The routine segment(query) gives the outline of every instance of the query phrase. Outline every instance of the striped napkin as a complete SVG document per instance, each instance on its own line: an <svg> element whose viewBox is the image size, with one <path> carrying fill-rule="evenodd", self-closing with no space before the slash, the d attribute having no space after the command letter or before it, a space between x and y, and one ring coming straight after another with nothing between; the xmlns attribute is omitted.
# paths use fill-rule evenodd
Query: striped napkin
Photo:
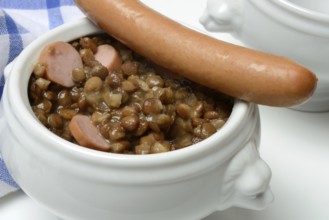
<svg viewBox="0 0 329 220"><path fill-rule="evenodd" d="M4 82L3 74L5 66L18 56L23 49L32 41L49 30L64 23L80 18L84 16L78 8L74 4L74 0L0 0L0 100L1 98ZM0 148L0 198L11 192L18 190L20 188L11 177L5 165L1 155L1 145Z"/></svg>

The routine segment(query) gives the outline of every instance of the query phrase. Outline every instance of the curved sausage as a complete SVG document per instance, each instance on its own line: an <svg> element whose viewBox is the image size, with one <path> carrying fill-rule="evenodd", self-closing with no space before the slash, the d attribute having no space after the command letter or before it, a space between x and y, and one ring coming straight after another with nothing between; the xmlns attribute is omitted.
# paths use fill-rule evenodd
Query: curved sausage
<svg viewBox="0 0 329 220"><path fill-rule="evenodd" d="M39 56L38 63L45 65L46 69L46 76L49 80L57 83L65 87L71 87L75 84L72 78L72 70L75 68L83 68L83 64L80 56L78 52L68 43L59 41L48 44L46 47L44 47Z"/></svg>
<svg viewBox="0 0 329 220"><path fill-rule="evenodd" d="M313 93L316 87L317 79L313 73L301 66L285 58L263 53L221 41L190 29L171 20L149 8L138 0L100 0L96 2L88 0L76 0L77 4L88 17L109 34L140 54L152 60L157 64L189 79L234 97L251 102L273 106L287 107L305 102Z"/></svg>
<svg viewBox="0 0 329 220"><path fill-rule="evenodd" d="M122 62L121 59L120 55L117 50L113 47L107 44L105 44L97 47L97 51L94 56L97 61L99 62L109 70L109 71L114 70L120 68Z"/></svg>
<svg viewBox="0 0 329 220"><path fill-rule="evenodd" d="M84 115L79 115L79 114L74 116L71 120L69 124L69 128L71 133L77 142L82 146L102 151L108 151L110 150L110 146L98 131L98 129L92 123L89 117Z"/></svg>

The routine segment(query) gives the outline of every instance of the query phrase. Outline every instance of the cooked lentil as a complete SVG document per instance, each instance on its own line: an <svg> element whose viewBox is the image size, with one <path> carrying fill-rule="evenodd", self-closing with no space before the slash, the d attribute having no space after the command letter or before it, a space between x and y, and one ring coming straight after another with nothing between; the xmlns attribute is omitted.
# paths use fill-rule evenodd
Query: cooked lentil
<svg viewBox="0 0 329 220"><path fill-rule="evenodd" d="M65 88L45 78L46 67L37 63L31 76L28 91L31 106L36 116L49 130L71 142L76 143L68 128L68 124L73 116L77 114L82 114L90 116L92 122L109 144L111 153L138 154L145 154L160 153L184 148L200 141L210 136L223 126L230 115L233 104L233 99L203 86L171 74L142 57L107 35L86 36L70 43L79 53L84 65L83 69L77 68L72 70L72 78L75 84L72 88ZM97 51L97 46L103 44L109 44L113 46L119 51L123 62L119 70L110 71L95 60L94 55Z"/></svg>

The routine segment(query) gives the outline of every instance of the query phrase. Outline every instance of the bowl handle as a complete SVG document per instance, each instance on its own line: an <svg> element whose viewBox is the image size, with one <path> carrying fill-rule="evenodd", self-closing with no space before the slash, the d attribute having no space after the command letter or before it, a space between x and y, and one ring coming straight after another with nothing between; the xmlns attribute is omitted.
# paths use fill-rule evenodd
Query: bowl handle
<svg viewBox="0 0 329 220"><path fill-rule="evenodd" d="M204 12L198 21L209 31L218 32L236 32L238 29L241 23L244 8L244 4L246 0L207 0L207 6Z"/></svg>
<svg viewBox="0 0 329 220"><path fill-rule="evenodd" d="M221 210L233 206L256 210L264 209L269 204L273 201L273 195L270 189L269 184L271 177L271 171L268 165L260 158L256 140L251 140L243 149L234 156L227 168L223 184L222 198L223 200Z"/></svg>

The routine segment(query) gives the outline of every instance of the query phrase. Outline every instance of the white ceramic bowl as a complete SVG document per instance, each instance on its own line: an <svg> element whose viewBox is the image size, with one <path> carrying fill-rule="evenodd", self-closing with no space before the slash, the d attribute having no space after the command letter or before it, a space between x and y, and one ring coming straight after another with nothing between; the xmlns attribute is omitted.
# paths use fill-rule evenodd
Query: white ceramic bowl
<svg viewBox="0 0 329 220"><path fill-rule="evenodd" d="M256 209L265 208L273 199L269 186L271 172L269 168L259 156L258 150L260 138L260 122L258 109L256 105L239 101L235 102L232 114L225 126L218 132L204 141L187 148L167 153L151 155L126 155L106 153L84 148L64 140L47 130L36 118L30 107L27 94L28 81L40 50L48 43L57 40L70 41L79 37L100 32L88 19L82 19L55 29L30 44L6 70L6 82L0 108L0 143L4 160L15 180L28 195L61 218L85 220L132 219L137 220L200 219L217 210L221 210L234 206Z"/></svg>
<svg viewBox="0 0 329 220"><path fill-rule="evenodd" d="M243 43L249 47L271 53L288 57L303 65L313 71L317 76L319 80L317 89L311 99L306 103L294 108L305 111L329 111L329 64L328 60L329 54L329 0L226 0L208 0L207 8L200 19L200 21L208 31L230 32Z"/></svg>

